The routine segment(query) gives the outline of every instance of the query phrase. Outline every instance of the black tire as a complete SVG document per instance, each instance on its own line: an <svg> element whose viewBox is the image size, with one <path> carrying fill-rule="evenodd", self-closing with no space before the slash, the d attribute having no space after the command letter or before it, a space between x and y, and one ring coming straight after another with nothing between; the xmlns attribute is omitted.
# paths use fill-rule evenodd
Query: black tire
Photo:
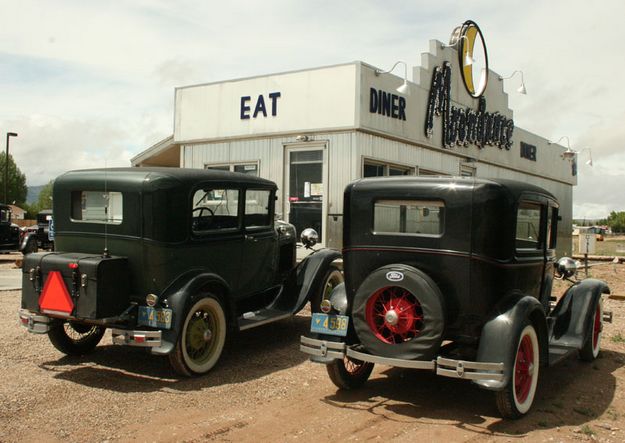
<svg viewBox="0 0 625 443"><path fill-rule="evenodd" d="M177 340L174 349L169 355L170 364L176 373L185 376L201 375L207 373L218 362L225 343L227 323L223 307L217 299L211 296L207 296L194 302L185 315L184 323Z"/></svg>
<svg viewBox="0 0 625 443"><path fill-rule="evenodd" d="M320 305L323 299L329 299L330 295L336 286L344 282L343 274L336 266L332 265L328 267L318 291L310 300L311 308L311 312L316 313L321 312Z"/></svg>
<svg viewBox="0 0 625 443"><path fill-rule="evenodd" d="M513 363L512 374L505 388L495 393L498 410L504 418L515 419L522 417L530 410L534 400L538 382L540 363L540 347L536 330L527 319L520 329L514 350L515 354L511 359Z"/></svg>
<svg viewBox="0 0 625 443"><path fill-rule="evenodd" d="M600 352L601 340L603 325L603 308L601 299L599 298L596 304L592 318L589 323L585 341L579 352L579 358L584 361L591 362L597 358Z"/></svg>
<svg viewBox="0 0 625 443"><path fill-rule="evenodd" d="M373 363L352 359L346 356L344 359L336 359L326 365L327 373L334 384L340 389L348 390L360 388L368 379L374 367Z"/></svg>
<svg viewBox="0 0 625 443"><path fill-rule="evenodd" d="M48 334L49 340L57 350L67 355L83 355L92 351L98 344L106 331L106 327L78 323L67 321L56 321L52 324Z"/></svg>
<svg viewBox="0 0 625 443"><path fill-rule="evenodd" d="M433 358L441 345L444 328L444 302L442 293L432 279L424 273L412 267L404 265L389 265L378 269L371 273L360 286L355 295L353 305L353 322L355 331L360 341L370 353L387 357L416 360L425 360ZM387 317L391 312L397 313L396 318ZM395 307L389 310L393 303L397 303ZM383 316L380 312L387 312Z"/></svg>

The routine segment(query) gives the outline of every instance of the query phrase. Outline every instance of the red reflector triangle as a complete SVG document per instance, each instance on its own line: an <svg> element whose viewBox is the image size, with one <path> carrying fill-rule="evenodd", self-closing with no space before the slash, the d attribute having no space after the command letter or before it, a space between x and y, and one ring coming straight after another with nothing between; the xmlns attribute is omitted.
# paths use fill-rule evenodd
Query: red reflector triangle
<svg viewBox="0 0 625 443"><path fill-rule="evenodd" d="M48 311L59 311L69 314L73 311L74 305L62 277L61 273L58 271L50 271L39 300L40 309Z"/></svg>

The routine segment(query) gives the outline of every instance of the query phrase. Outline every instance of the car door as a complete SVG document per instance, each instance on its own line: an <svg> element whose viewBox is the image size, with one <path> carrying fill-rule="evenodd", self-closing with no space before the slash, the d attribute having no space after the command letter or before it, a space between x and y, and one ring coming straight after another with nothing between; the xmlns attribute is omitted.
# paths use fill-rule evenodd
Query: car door
<svg viewBox="0 0 625 443"><path fill-rule="evenodd" d="M239 278L239 296L246 297L258 293L263 292L276 284L276 278L278 267L278 241L277 233L274 227L274 214L275 192L271 189L249 188L245 190L244 199L243 217L244 241L242 252L242 266Z"/></svg>
<svg viewBox="0 0 625 443"><path fill-rule="evenodd" d="M544 261L545 265L543 271L543 276L541 290L540 300L546 311L548 311L554 276L554 265L556 261L557 228L558 216L558 208L554 201L544 207L545 215L544 229L545 233L544 238Z"/></svg>

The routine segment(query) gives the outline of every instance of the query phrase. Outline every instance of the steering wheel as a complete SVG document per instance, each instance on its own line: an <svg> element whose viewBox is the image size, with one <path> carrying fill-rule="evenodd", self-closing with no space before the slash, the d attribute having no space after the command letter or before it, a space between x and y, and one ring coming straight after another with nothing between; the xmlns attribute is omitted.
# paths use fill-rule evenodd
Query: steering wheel
<svg viewBox="0 0 625 443"><path fill-rule="evenodd" d="M214 215L214 211L207 207L201 206L203 207L197 207L192 210L193 216L193 221L192 228L195 230L203 230L208 228L212 223ZM205 210L210 214L206 216L202 215ZM207 218L204 220L199 220L203 217ZM197 215L195 214L197 211Z"/></svg>

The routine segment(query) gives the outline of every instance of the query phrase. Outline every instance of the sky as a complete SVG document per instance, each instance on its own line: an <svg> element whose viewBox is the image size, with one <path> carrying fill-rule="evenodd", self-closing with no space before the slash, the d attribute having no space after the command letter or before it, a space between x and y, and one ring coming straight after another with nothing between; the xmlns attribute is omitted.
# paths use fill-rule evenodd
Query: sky
<svg viewBox="0 0 625 443"><path fill-rule="evenodd" d="M44 184L67 170L103 166L130 166L130 158L173 133L174 87L362 60L383 69L403 59L411 66L418 66L431 38L446 42L453 28L470 19L478 23L484 35L491 69L504 76L518 69L523 72L528 95L517 94L518 76L505 82L516 125L553 141L566 135L572 149L579 151L578 183L573 192L573 214L575 218L601 218L613 211L625 211L625 82L620 80L625 72L622 25L625 4L622 0L584 1L431 1L327 1L265 0L261 1L119 0L112 2L81 0L32 1L0 0L3 19L0 28L0 139L9 131L20 134L10 140L10 151L30 186ZM593 166L585 165L592 154Z"/></svg>

